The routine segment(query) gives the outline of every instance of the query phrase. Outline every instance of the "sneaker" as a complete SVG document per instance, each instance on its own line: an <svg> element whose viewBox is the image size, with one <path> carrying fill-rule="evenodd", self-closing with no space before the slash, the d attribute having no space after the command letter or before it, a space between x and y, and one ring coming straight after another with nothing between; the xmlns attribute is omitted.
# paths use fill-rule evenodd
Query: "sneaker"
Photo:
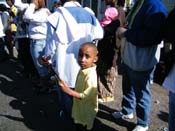
<svg viewBox="0 0 175 131"><path fill-rule="evenodd" d="M116 112L112 113L112 116L116 119L133 119L134 117L133 113L126 115L125 115L121 112Z"/></svg>
<svg viewBox="0 0 175 131"><path fill-rule="evenodd" d="M148 126L144 127L140 125L138 125L131 131L148 131Z"/></svg>

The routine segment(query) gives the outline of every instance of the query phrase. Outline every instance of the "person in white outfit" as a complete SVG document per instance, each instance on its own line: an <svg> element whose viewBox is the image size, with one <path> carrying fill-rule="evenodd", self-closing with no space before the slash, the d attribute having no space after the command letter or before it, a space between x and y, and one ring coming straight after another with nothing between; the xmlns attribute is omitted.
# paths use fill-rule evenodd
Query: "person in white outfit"
<svg viewBox="0 0 175 131"><path fill-rule="evenodd" d="M101 39L103 36L103 30L99 22L95 16L92 10L88 8L83 8L76 0L72 0L66 1L67 0L61 2L63 3L63 7L59 7L53 14L48 17L48 26L47 41L45 53L45 56L48 57L48 56L52 58L55 56L55 62L52 61L53 65L55 65L55 71L63 81L67 83L70 88L74 88L75 86L76 79L78 72L80 68L77 61L78 57L78 51L81 44L87 42L91 42L95 39ZM60 91L59 93L60 93L61 98L60 100L62 109L68 118L70 118L71 114L72 106L72 97Z"/></svg>
<svg viewBox="0 0 175 131"><path fill-rule="evenodd" d="M34 63L40 77L40 80L39 87L41 87L41 90L45 89L49 89L47 88L47 84L48 76L47 78L48 70L45 66L44 66L39 63L39 59L40 59L43 54L44 56L44 51L46 43L47 27L47 18L50 14L50 10L45 7L45 0L32 0L29 6L26 10L24 14L24 19L29 22L29 30L30 46L30 50Z"/></svg>
<svg viewBox="0 0 175 131"><path fill-rule="evenodd" d="M22 71L23 76L26 78L31 78L33 80L37 78L38 78L38 74L36 70L31 56L30 49L30 41L28 33L28 24L23 18L25 10L30 6L28 5L30 4L21 2L21 0L15 0L14 3L14 5L17 9L17 14L14 18L14 23L15 23L17 27L17 31L16 31L14 39L17 41L18 47L18 58L23 66L24 67Z"/></svg>

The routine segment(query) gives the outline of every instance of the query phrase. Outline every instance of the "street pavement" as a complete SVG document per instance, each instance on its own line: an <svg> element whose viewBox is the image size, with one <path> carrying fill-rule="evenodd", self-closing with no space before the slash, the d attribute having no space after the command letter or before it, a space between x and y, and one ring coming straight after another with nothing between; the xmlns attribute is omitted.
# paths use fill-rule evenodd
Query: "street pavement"
<svg viewBox="0 0 175 131"><path fill-rule="evenodd" d="M58 95L56 91L44 94L38 94L34 89L30 79L25 78L21 73L22 67L19 61L11 59L0 63L0 124L0 131L75 131L74 126L70 123L63 120L59 118L59 109L60 109L58 101ZM121 81L122 77L119 75L117 78L117 85L115 93L115 101L106 103L99 103L99 111L94 126L94 131L131 131L134 127L136 123L136 118L128 121L124 120L114 120L111 116L112 111L120 110L121 106L122 95L121 88ZM150 126L149 131L165 131L167 126L168 112L168 92L160 86L154 83L151 88L152 96L152 110L150 120Z"/></svg>

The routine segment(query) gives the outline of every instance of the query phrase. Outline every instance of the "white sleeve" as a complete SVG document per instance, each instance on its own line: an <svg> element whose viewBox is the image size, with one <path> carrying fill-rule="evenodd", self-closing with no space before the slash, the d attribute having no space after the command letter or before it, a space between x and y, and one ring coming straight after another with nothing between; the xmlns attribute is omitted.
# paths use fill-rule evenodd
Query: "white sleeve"
<svg viewBox="0 0 175 131"><path fill-rule="evenodd" d="M20 1L22 0L15 0L14 5L15 7L21 11L22 11L29 7L29 4L28 3L24 3Z"/></svg>
<svg viewBox="0 0 175 131"><path fill-rule="evenodd" d="M2 18L4 19L2 19L4 30L6 30L8 26L9 13L7 12L3 12L2 14Z"/></svg>
<svg viewBox="0 0 175 131"><path fill-rule="evenodd" d="M35 4L31 3L27 9L26 10L24 14L24 19L28 20L32 22L36 22L43 23L41 22L45 23L47 19L47 18L50 14L49 10L47 9L40 10L42 11L39 13L35 13Z"/></svg>
<svg viewBox="0 0 175 131"><path fill-rule="evenodd" d="M35 10L35 4L31 3L27 9L26 10L24 14L24 19L28 20L32 20L33 19L33 15Z"/></svg>
<svg viewBox="0 0 175 131"><path fill-rule="evenodd" d="M49 57L53 58L54 54L55 56L56 50L56 41L54 35L55 32L53 27L52 27L50 23L47 23L47 30L48 28L47 33L46 41L45 54L48 58Z"/></svg>

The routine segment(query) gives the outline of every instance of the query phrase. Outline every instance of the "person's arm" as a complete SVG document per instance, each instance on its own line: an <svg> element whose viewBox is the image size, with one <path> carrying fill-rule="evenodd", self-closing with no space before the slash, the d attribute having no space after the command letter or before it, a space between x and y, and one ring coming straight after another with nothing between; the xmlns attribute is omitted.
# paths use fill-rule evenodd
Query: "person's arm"
<svg viewBox="0 0 175 131"><path fill-rule="evenodd" d="M161 34L161 30L166 18L166 16L162 13L156 13L152 15L144 21L144 25L143 23L139 28L132 28L127 30L124 34L124 35L127 39L130 42L136 46L144 47L148 47L154 45L158 45L161 41L162 39Z"/></svg>
<svg viewBox="0 0 175 131"><path fill-rule="evenodd" d="M43 10L42 15L42 16L38 16L40 15L41 15L41 13L38 15L39 14L35 14L35 10L37 7L34 3L30 3L29 7L27 8L24 14L24 19L28 20L32 22L37 22L41 23L44 22L45 24L46 20L47 22L46 17L50 15L50 14L49 10Z"/></svg>
<svg viewBox="0 0 175 131"><path fill-rule="evenodd" d="M35 11L35 4L34 3L30 3L29 7L27 8L24 14L24 18L28 20L32 20L33 19L33 15Z"/></svg>
<svg viewBox="0 0 175 131"><path fill-rule="evenodd" d="M45 51L44 55L47 57L51 57L51 58L55 55L56 51L56 38L54 36L54 29L48 21L47 23L47 33L46 42Z"/></svg>
<svg viewBox="0 0 175 131"><path fill-rule="evenodd" d="M69 95L74 97L78 99L81 99L81 97L80 93L75 91L68 87L66 83L63 81L59 82L59 83L61 90Z"/></svg>
<svg viewBox="0 0 175 131"><path fill-rule="evenodd" d="M92 96L97 95L97 88L96 81L94 84L94 80L93 75L91 79L89 78L87 78L87 80L84 84L87 88L82 92L77 92L68 87L66 83L63 81L59 79L57 79L61 89L63 89L61 90L69 95L74 97L78 99L88 100L92 98Z"/></svg>
<svg viewBox="0 0 175 131"><path fill-rule="evenodd" d="M20 0L15 0L14 5L15 7L21 11L22 11L29 7L29 4L28 3L24 3Z"/></svg>

